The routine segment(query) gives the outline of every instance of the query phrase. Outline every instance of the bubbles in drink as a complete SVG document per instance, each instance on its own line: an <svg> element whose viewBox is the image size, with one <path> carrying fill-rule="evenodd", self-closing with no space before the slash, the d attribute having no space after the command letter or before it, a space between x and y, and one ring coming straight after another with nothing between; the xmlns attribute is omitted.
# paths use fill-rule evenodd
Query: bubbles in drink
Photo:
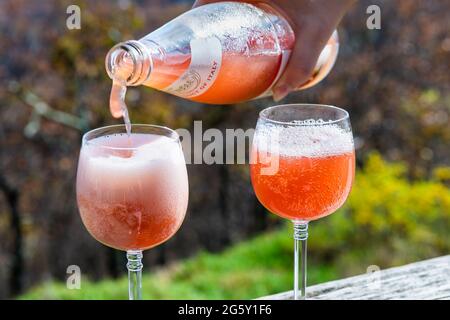
<svg viewBox="0 0 450 320"><path fill-rule="evenodd" d="M343 204L350 191L354 175L355 157L351 131L323 119L308 119L300 121L293 121L286 125L267 123L258 124L253 144L251 172L252 182L256 194L261 203L272 212L280 216L293 220L314 220L332 213ZM267 173L268 166L275 168Z"/></svg>
<svg viewBox="0 0 450 320"><path fill-rule="evenodd" d="M130 137L124 134L104 136L92 139L81 150L77 180L77 197L81 215L83 222L91 234L99 241L111 247L122 250L144 250L155 246L167 240L178 230L184 218L188 200L188 179L182 151L177 141L168 137L149 134L132 133Z"/></svg>
<svg viewBox="0 0 450 320"><path fill-rule="evenodd" d="M320 125L327 124L332 122L332 120L324 120L320 118L321 119L314 119L298 120L294 120L288 123L290 123L298 125Z"/></svg>
<svg viewBox="0 0 450 320"><path fill-rule="evenodd" d="M353 151L353 139L351 131L347 131L336 125L322 119L308 119L300 121L292 121L292 125L282 126L275 124L267 123L257 127L257 134L253 143L259 150L278 154L284 156L292 156L315 157L336 155Z"/></svg>

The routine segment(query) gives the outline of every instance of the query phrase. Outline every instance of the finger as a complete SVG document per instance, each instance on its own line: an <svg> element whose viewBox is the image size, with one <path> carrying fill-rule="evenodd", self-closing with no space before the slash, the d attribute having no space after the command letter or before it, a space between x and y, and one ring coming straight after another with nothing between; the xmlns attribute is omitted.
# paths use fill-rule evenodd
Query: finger
<svg viewBox="0 0 450 320"><path fill-rule="evenodd" d="M284 98L292 91L299 87L310 79L314 70L316 64L322 48L309 42L298 40L295 46L285 70L283 74L276 84L273 90L275 100L278 101Z"/></svg>
<svg viewBox="0 0 450 320"><path fill-rule="evenodd" d="M290 92L300 87L309 80L313 72L319 56L334 29L325 23L318 23L314 20L312 21L307 17L303 17L301 24L296 26L295 30L296 38L295 45L285 70L273 89L274 95L274 99L279 100L284 98Z"/></svg>
<svg viewBox="0 0 450 320"><path fill-rule="evenodd" d="M219 0L196 0L193 5L193 8L207 4L221 1Z"/></svg>
<svg viewBox="0 0 450 320"><path fill-rule="evenodd" d="M193 8L207 4L219 2L223 2L225 0L196 0L193 5ZM229 0L227 1L244 2L249 3L260 2L264 2L267 0Z"/></svg>

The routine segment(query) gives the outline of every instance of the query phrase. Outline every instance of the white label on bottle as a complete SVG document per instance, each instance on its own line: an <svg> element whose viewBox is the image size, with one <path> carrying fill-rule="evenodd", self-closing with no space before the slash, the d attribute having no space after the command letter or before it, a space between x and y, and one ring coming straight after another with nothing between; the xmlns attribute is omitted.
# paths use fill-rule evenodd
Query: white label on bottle
<svg viewBox="0 0 450 320"><path fill-rule="evenodd" d="M164 89L163 91L185 98L190 98L198 96L204 93L209 89L216 79L221 67L222 59L222 47L220 41L215 37L209 37L211 38L195 39L191 40L190 44L191 50L191 61L187 70L173 83Z"/></svg>
<svg viewBox="0 0 450 320"><path fill-rule="evenodd" d="M276 76L274 80L267 90L257 97L254 99L257 99L265 97L272 95L272 89L275 84L279 79L284 71L288 62L292 51L287 49L288 50L282 50L282 54L280 67Z"/></svg>

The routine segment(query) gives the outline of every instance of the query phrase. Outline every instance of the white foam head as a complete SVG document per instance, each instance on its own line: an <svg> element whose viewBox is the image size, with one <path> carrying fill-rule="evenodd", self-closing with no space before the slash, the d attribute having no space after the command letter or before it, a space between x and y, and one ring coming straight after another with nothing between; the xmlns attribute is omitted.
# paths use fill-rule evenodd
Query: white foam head
<svg viewBox="0 0 450 320"><path fill-rule="evenodd" d="M127 180L132 180L147 175L151 174L151 171L160 170L166 170L175 164L180 165L184 165L184 161L183 154L177 142L169 138L162 136L158 136L149 141L145 141L128 150L125 148L108 148L108 146L103 149L93 144L83 149L82 152L83 168L88 176L93 176L91 178L109 180L111 179L118 180L122 179Z"/></svg>
<svg viewBox="0 0 450 320"><path fill-rule="evenodd" d="M287 124L286 126L267 122L258 125L257 128L254 142L254 146L260 151L277 154L281 156L306 157L321 157L342 154L352 152L354 148L352 134L350 130L346 130L333 123L322 120L307 119L309 120L293 121L291 125Z"/></svg>

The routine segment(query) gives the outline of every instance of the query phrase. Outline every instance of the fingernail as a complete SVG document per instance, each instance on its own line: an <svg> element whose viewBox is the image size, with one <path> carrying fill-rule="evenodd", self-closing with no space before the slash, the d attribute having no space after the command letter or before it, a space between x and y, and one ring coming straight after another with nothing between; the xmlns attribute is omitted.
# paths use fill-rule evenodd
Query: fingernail
<svg viewBox="0 0 450 320"><path fill-rule="evenodd" d="M275 102L278 102L283 99L290 93L291 89L288 85L282 85L275 87L273 93L273 97Z"/></svg>

